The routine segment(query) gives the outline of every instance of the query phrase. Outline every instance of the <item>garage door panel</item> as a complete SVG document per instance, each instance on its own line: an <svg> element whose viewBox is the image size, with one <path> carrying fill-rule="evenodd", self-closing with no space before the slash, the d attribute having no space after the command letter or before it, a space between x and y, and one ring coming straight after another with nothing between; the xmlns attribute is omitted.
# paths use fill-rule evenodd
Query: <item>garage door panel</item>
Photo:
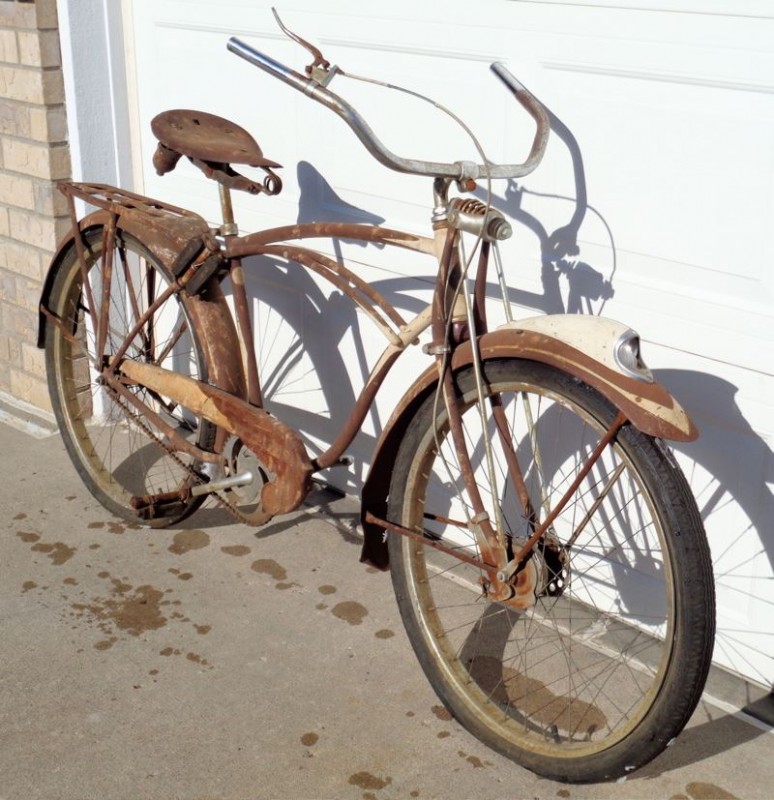
<svg viewBox="0 0 774 800"><path fill-rule="evenodd" d="M651 366L663 368L677 394L683 393L702 430L702 440L678 454L699 497L715 557L721 606L717 661L759 682L770 680L771 625L759 622L771 598L774 540L770 524L774 429L774 276L768 253L774 198L774 14L770 0L575 0L493 1L478 6L453 0L442 7L403 0L375 6L353 0L299 1L282 12L288 26L316 43L344 69L405 85L445 102L470 123L493 161L522 160L534 127L488 71L489 60L504 60L559 118L542 168L529 178L495 187L495 204L513 214L515 235L503 250L513 297L526 314L570 309L620 318L641 331ZM217 191L188 164L161 180L152 173L149 119L162 108L191 106L229 117L253 132L268 156L284 164L285 191L277 198L235 196L238 220L247 230L311 218L377 219L418 232L428 232L429 182L390 172L376 162L336 116L225 51L226 38L234 34L298 69L309 56L277 31L267 2L252 0L157 0L134 3L140 133L146 191L218 218ZM331 88L354 102L389 147L401 155L439 159L476 158L475 150L451 121L412 98L336 78ZM319 308L335 310L336 374L351 367L351 386L325 396L324 408L337 410L362 381L364 353L373 359L384 343L359 314L344 315L330 287L314 288L314 304L304 295L308 282L281 289L297 293L298 318L293 330L318 372L323 366L304 336L323 337ZM345 247L359 272L413 310L419 297L427 297L432 269L381 250ZM569 281L546 256L547 242L558 235L568 245L562 269L582 275L589 295L572 308ZM367 458L368 439L355 444L359 475L342 479L350 491L357 490ZM331 429L325 420L309 437L323 442ZM391 400L401 387L389 386Z"/></svg>

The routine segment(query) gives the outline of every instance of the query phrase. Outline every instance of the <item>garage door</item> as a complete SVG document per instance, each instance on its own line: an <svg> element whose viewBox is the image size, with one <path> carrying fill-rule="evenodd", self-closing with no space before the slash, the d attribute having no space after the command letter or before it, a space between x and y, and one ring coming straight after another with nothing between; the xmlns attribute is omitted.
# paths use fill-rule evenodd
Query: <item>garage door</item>
<svg viewBox="0 0 774 800"><path fill-rule="evenodd" d="M772 439L774 435L774 275L767 249L774 213L774 11L767 0L574 0L492 0L482 3L391 3L298 0L282 10L285 24L316 43L343 70L401 84L432 96L464 116L493 161L522 159L533 129L488 71L489 62L503 59L554 113L553 138L544 165L526 180L495 187L495 202L516 218L516 234L505 255L513 299L522 315L557 312L594 313L624 320L641 332L647 361L692 413L703 434L700 441L678 449L710 535L718 587L719 623L715 661L768 688L774 676L774 519ZM391 173L373 161L339 118L225 51L227 36L236 35L298 69L309 60L306 53L277 30L267 2L247 0L158 0L133 3L133 21L125 33L136 63L137 131L145 191L217 218L217 191L189 165L159 179L151 168L150 118L167 107L198 108L229 117L253 132L267 156L283 164L284 192L277 198L237 198L237 219L244 230L303 220L387 221L392 226L427 233L432 195L426 180ZM270 393L276 409L288 412L313 447L331 440L384 342L339 293L300 272L258 265L249 278L261 347L268 347ZM455 122L415 98L339 78L331 88L354 101L390 148L409 157L457 160L477 153ZM408 313L428 298L431 275L426 263L330 242L330 252L350 258L357 272ZM330 479L357 493L368 463L369 450L402 386L403 372L385 387L386 396L354 445L355 470ZM410 367L424 368L427 358L417 352Z"/></svg>

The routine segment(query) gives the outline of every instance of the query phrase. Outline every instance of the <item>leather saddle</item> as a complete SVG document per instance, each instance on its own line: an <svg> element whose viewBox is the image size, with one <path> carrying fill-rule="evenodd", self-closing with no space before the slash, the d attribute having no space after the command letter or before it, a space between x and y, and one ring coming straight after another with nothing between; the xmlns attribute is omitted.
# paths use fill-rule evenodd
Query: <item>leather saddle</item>
<svg viewBox="0 0 774 800"><path fill-rule="evenodd" d="M281 179L272 170L282 165L264 157L261 148L249 132L227 119L205 112L181 109L164 111L151 121L152 132L158 140L158 145L153 157L153 163L158 175L162 175L173 170L181 157L185 156L208 177L230 188L243 190L253 194L261 192L271 195L278 194L282 187ZM267 174L262 183L251 180L235 171L230 164L239 164L260 168Z"/></svg>

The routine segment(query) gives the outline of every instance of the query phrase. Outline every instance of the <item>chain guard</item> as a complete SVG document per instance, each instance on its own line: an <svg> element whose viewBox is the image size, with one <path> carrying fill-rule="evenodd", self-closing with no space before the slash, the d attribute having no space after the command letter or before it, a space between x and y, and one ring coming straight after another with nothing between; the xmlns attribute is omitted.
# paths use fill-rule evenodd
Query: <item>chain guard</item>
<svg viewBox="0 0 774 800"><path fill-rule="evenodd" d="M188 474L185 485L181 485L181 498L192 486L205 483L205 476L212 481L214 477L210 472L211 464L205 464L198 470L183 461L178 454L170 445L166 443L164 438L156 434L139 414L132 410L120 396L106 384L102 384L114 402L123 412L127 420L141 431L150 441L154 443ZM227 510L235 519L246 524L259 525L264 523L271 519L271 515L253 513L248 515L243 512L222 495L226 494L222 492L210 495L219 505ZM139 508L134 503L139 519L153 519L163 515L158 512L155 502L152 509ZM134 498L140 501L144 498Z"/></svg>
<svg viewBox="0 0 774 800"><path fill-rule="evenodd" d="M254 525L263 525L272 518L272 514L264 509L261 500L262 489L276 477L253 451L237 436L232 436L226 441L223 452L225 477L230 477L247 473L252 474L252 480L246 484L228 489L223 492L239 509L240 517Z"/></svg>

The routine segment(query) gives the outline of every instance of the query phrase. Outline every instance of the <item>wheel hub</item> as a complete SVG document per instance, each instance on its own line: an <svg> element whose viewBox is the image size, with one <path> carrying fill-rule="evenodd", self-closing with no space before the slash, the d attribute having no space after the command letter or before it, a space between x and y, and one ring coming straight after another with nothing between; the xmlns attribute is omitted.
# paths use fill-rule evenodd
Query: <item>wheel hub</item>
<svg viewBox="0 0 774 800"><path fill-rule="evenodd" d="M557 597L561 596L570 584L570 563L569 552L559 541L555 535L548 533L538 545L537 550L533 557L539 558L541 565L540 573L541 577L538 596L544 596Z"/></svg>
<svg viewBox="0 0 774 800"><path fill-rule="evenodd" d="M519 567L506 579L501 578L484 582L484 589L488 598L522 610L530 609L540 597L560 597L570 584L570 566L569 553L553 533L548 532L534 548L524 564Z"/></svg>

